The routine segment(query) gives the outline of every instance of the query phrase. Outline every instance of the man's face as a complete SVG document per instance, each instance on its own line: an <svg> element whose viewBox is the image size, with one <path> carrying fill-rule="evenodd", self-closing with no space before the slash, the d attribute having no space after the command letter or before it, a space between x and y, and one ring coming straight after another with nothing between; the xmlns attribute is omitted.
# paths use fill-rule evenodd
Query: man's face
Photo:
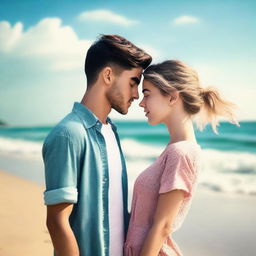
<svg viewBox="0 0 256 256"><path fill-rule="evenodd" d="M119 75L117 75L111 87L107 93L107 97L111 105L111 107L117 111L122 114L126 114L128 113L128 109L131 105L132 101L139 98L138 90L138 86L140 82L142 70L142 68L134 68L130 70L126 70L122 71Z"/></svg>

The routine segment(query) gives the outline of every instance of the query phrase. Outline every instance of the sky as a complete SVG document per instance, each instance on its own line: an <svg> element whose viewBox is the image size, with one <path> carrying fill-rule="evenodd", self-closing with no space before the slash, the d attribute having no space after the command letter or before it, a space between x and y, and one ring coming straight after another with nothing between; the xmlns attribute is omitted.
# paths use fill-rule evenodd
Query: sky
<svg viewBox="0 0 256 256"><path fill-rule="evenodd" d="M153 56L153 64L168 59L178 59L184 61L198 71L199 77L203 87L215 85L227 99L238 105L237 113L239 120L256 120L255 98L256 94L256 1L224 0L209 1L205 0L192 0L188 1L176 0L171 1L133 0L126 1L102 0L89 1L73 0L35 0L0 0L0 120L4 121L13 126L26 126L51 125L57 122L71 110L75 101L80 101L86 89L86 79L84 73L84 62L87 50L100 34L118 34L123 36L145 50ZM134 119L145 120L143 110L138 105L139 101L135 101L128 114L123 116L113 110L110 115L113 119L129 120Z"/></svg>

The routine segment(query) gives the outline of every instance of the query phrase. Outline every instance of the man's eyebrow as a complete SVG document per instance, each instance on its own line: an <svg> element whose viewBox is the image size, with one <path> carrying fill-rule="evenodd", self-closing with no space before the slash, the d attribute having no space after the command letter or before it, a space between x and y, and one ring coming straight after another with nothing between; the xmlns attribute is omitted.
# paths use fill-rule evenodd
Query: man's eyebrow
<svg viewBox="0 0 256 256"><path fill-rule="evenodd" d="M140 82L140 79L137 77L132 77L131 80L133 80L138 86Z"/></svg>
<svg viewBox="0 0 256 256"><path fill-rule="evenodd" d="M150 92L150 90L148 89L144 89L143 88L142 93L146 92Z"/></svg>

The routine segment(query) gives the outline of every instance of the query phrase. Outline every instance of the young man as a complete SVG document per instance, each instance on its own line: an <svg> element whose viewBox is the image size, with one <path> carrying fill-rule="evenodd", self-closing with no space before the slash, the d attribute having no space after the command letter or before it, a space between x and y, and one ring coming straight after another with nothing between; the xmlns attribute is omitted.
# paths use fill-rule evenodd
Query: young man
<svg viewBox="0 0 256 256"><path fill-rule="evenodd" d="M112 108L122 114L126 114L133 100L138 98L138 85L140 81L142 71L151 63L151 56L122 37L115 35L103 35L89 48L85 62L85 71L87 79L87 89L81 103L75 103L72 112L65 117L50 133L45 140L43 148L43 156L45 167L46 190L44 194L45 203L47 207L47 224L52 240L56 256L123 256L123 245L128 225L127 196L127 177L124 159L115 125L111 121L108 116Z"/></svg>

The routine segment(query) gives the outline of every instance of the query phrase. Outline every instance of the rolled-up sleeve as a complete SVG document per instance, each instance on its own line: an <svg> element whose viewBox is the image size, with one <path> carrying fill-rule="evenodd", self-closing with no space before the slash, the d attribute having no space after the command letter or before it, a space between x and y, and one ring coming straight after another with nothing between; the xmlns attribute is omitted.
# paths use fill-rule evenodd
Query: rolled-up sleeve
<svg viewBox="0 0 256 256"><path fill-rule="evenodd" d="M42 152L43 156L45 171L45 177L46 189L44 193L44 201L45 205L50 205L62 203L76 203L78 199L77 184L77 179L79 168L76 151L76 147L68 136L56 136L45 141Z"/></svg>
<svg viewBox="0 0 256 256"><path fill-rule="evenodd" d="M72 203L76 203L77 201L77 189L73 187L64 187L66 188L61 188L48 191L45 191L44 194L44 200L46 205L50 205L57 204L61 202Z"/></svg>

